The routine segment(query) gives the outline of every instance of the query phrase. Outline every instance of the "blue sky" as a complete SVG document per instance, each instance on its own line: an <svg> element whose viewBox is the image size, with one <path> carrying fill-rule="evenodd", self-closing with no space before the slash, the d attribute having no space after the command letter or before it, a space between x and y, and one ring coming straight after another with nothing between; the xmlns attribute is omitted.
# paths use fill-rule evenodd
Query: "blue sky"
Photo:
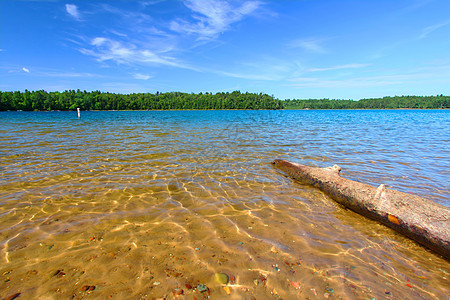
<svg viewBox="0 0 450 300"><path fill-rule="evenodd" d="M96 90L122 93L179 91L188 93L233 91L267 93L281 99L325 98L352 99L400 95L423 95L450 94L450 0L378 0L228 1L215 0L119 1L0 0L0 91L31 90L63 91L67 89Z"/></svg>

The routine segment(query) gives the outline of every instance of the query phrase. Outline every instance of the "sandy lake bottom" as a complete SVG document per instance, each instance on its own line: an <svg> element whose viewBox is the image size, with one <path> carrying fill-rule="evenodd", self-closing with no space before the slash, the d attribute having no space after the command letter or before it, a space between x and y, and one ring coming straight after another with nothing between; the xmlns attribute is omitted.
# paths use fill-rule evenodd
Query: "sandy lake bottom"
<svg viewBox="0 0 450 300"><path fill-rule="evenodd" d="M0 167L0 299L21 299L368 299L449 299L450 264L446 260L388 228L344 208L317 189L293 181L269 164L275 158L283 158L309 165L328 166L338 162L344 170L341 176L375 185L385 183L404 191L416 193L447 205L448 194L449 141L434 127L428 128L434 135L434 140L415 141L390 128L403 122L390 116L380 130L379 116L350 115L347 124L340 115L307 115L315 112L225 112L86 112L79 121L69 113L29 113L25 116L1 115L6 125L0 131L1 150ZM435 126L448 126L449 116L445 113L436 117ZM433 143L434 150L419 143Z"/></svg>

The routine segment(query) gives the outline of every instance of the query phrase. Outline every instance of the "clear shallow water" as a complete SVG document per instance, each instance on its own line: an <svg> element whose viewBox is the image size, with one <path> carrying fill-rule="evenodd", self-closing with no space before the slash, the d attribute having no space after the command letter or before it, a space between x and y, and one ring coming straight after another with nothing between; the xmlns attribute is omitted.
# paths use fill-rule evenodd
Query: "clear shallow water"
<svg viewBox="0 0 450 300"><path fill-rule="evenodd" d="M296 183L275 169L270 162L277 157L308 165L323 167L338 164L343 168L342 176L377 186L382 183L401 191L415 193L449 207L450 134L450 113L446 111L388 111L157 111L135 112L82 112L82 119L77 119L76 112L1 112L0 120L0 298L20 293L22 298L84 298L149 299L161 297L172 298L176 288L181 288L185 299L219 298L254 299L276 298L291 299L307 298L382 299L445 299L449 297L448 262L385 227L341 207L317 189ZM213 278L216 272L227 273L233 281L226 290ZM210 291L201 293L195 286L205 284Z"/></svg>

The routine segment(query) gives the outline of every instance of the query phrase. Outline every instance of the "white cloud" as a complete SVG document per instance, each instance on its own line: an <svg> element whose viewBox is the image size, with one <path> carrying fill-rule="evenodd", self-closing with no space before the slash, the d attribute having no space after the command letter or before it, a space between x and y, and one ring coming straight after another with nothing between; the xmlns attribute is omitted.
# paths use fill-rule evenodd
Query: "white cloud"
<svg viewBox="0 0 450 300"><path fill-rule="evenodd" d="M111 33L118 36L123 37L127 37L127 35L123 33L113 30L110 30Z"/></svg>
<svg viewBox="0 0 450 300"><path fill-rule="evenodd" d="M140 11L133 11L121 9L115 7L108 4L102 4L98 7L100 7L103 13L108 13L116 15L112 20L119 19L129 24L133 24L133 30L140 30L142 26L147 26L154 21L152 17ZM113 2L112 0L108 2Z"/></svg>
<svg viewBox="0 0 450 300"><path fill-rule="evenodd" d="M268 81L279 80L282 79L275 75L271 74L268 75L264 74L241 73L234 72L218 71L211 71L213 72L224 76L242 79L252 80L261 81Z"/></svg>
<svg viewBox="0 0 450 300"><path fill-rule="evenodd" d="M284 85L290 87L302 89L319 89L322 91L329 89L346 91L357 90L361 90L373 88L379 91L400 90L406 87L409 90L415 90L425 87L430 91L437 87L450 81L450 60L437 60L429 64L419 67L401 71L397 69L388 69L384 68L380 71L371 70L370 75L365 76L366 72L353 76L353 74L346 74L343 76L333 76L327 73L314 73L315 76L300 76L287 79ZM436 88L435 93L446 93L442 88Z"/></svg>
<svg viewBox="0 0 450 300"><path fill-rule="evenodd" d="M99 35L94 35L89 38L84 36L79 37L78 50L83 54L93 57L100 62L113 62L121 64L169 66L203 72L210 72L204 67L196 67L182 60L179 55L184 55L190 51L191 44L185 45L194 39L206 42L217 37L220 33L230 29L232 25L246 17L253 14L262 7L261 2L255 0L239 1L205 0L186 0L184 3L191 15L182 19L176 19L166 24L158 23L149 15L142 12L126 11L120 10L112 6L105 4L101 6L102 12L111 15L112 23L109 29ZM253 70L244 71L240 70L236 73L243 73L254 74ZM142 6L155 2L141 1ZM165 31L161 29L166 25L172 30ZM137 79L144 79L145 74Z"/></svg>
<svg viewBox="0 0 450 300"><path fill-rule="evenodd" d="M292 78L287 81L293 82L285 85L288 86L302 88L320 88L324 89L331 88L339 88L343 89L358 88L385 87L390 86L399 86L405 84L414 84L419 85L424 82L435 81L435 76L433 72L427 72L416 70L416 73L404 74L384 75L338 79L333 79L313 77L302 77ZM450 78L450 74L447 69L447 75L444 70L443 80L447 80Z"/></svg>
<svg viewBox="0 0 450 300"><path fill-rule="evenodd" d="M194 70L196 69L180 62L174 58L163 54L157 51L153 51L146 49L140 48L131 43L124 44L122 42L102 37L95 37L90 43L92 47L91 49L80 49L81 53L95 57L101 62L110 60L120 64L123 63L133 64L131 63L146 64L151 64L164 65Z"/></svg>
<svg viewBox="0 0 450 300"><path fill-rule="evenodd" d="M326 49L322 46L321 47L320 42L323 40L318 39L296 39L298 40L291 41L288 45L288 47L295 48L300 48L308 52L320 54L327 53Z"/></svg>
<svg viewBox="0 0 450 300"><path fill-rule="evenodd" d="M281 57L277 57L268 55L254 55L252 57L248 57L232 62L230 61L225 67L210 66L207 71L213 73L229 77L259 81L275 81L282 80L286 78L294 76L299 68L299 63L294 60L287 60Z"/></svg>
<svg viewBox="0 0 450 300"><path fill-rule="evenodd" d="M426 37L431 33L439 29L440 28L450 24L450 20L447 20L447 21L429 26L423 29L421 34L419 37L419 39L422 39Z"/></svg>
<svg viewBox="0 0 450 300"><path fill-rule="evenodd" d="M237 7L232 6L229 2L218 0L187 0L183 3L194 13L192 16L196 21L190 22L181 19L171 22L170 29L177 32L192 34L197 35L199 39L208 39L217 37L221 33L229 29L230 25L241 20L246 16L251 14L257 10L261 5L261 3L257 1L248 1Z"/></svg>
<svg viewBox="0 0 450 300"><path fill-rule="evenodd" d="M166 0L153 0L151 1L140 1L139 4L144 7L145 7L157 4Z"/></svg>
<svg viewBox="0 0 450 300"><path fill-rule="evenodd" d="M91 41L91 45L94 46L94 50L85 50L81 52L92 55L96 57L100 61L112 60L121 63L129 62L134 60L134 46L130 45L127 47L121 44L120 42L105 38L101 37L97 37Z"/></svg>
<svg viewBox="0 0 450 300"><path fill-rule="evenodd" d="M76 19L79 20L80 18L80 14L76 5L72 4L66 4L65 6L66 12Z"/></svg>
<svg viewBox="0 0 450 300"><path fill-rule="evenodd" d="M105 39L107 38L100 37L96 37L98 38L94 38L91 42L91 45L100 46L109 40Z"/></svg>
<svg viewBox="0 0 450 300"><path fill-rule="evenodd" d="M30 70L27 68L23 67L22 70L27 73L30 73Z"/></svg>
<svg viewBox="0 0 450 300"><path fill-rule="evenodd" d="M326 68L313 68L307 69L307 71L312 72L328 71L332 70L347 69L354 69L363 68L367 66L369 66L369 64L362 64L354 63L352 64L347 64L334 66Z"/></svg>
<svg viewBox="0 0 450 300"><path fill-rule="evenodd" d="M151 78L151 76L149 75L138 73L136 73L132 76L136 79L143 80L147 80Z"/></svg>
<svg viewBox="0 0 450 300"><path fill-rule="evenodd" d="M301 88L319 88L323 89L334 88L365 88L382 86L393 85L404 83L404 78L397 76L380 76L376 77L366 77L343 79L326 79L311 77L304 77L294 78L289 81L293 82L290 84L286 84L286 86Z"/></svg>
<svg viewBox="0 0 450 300"><path fill-rule="evenodd" d="M42 73L42 75L50 77L70 77L68 78L77 77L100 77L100 76L95 74L89 73L82 73L58 72L45 72L47 73Z"/></svg>

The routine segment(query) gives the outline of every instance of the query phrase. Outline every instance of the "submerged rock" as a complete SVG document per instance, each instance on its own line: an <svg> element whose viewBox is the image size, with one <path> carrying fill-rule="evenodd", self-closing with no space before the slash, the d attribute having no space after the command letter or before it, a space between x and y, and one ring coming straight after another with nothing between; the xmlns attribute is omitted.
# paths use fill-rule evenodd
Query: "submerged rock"
<svg viewBox="0 0 450 300"><path fill-rule="evenodd" d="M207 286L203 284L198 284L197 286L197 290L202 293L205 292L207 292L209 290Z"/></svg>
<svg viewBox="0 0 450 300"><path fill-rule="evenodd" d="M228 284L229 280L229 276L227 274L223 273L215 273L215 278L216 282L218 282L220 284Z"/></svg>
<svg viewBox="0 0 450 300"><path fill-rule="evenodd" d="M179 288L176 288L172 290L173 295L176 296L182 295L184 293L183 289Z"/></svg>
<svg viewBox="0 0 450 300"><path fill-rule="evenodd" d="M231 290L229 286L225 286L223 287L225 291L229 296L231 294Z"/></svg>
<svg viewBox="0 0 450 300"><path fill-rule="evenodd" d="M85 292L90 292L96 289L97 288L93 285L84 285L81 289L80 287L80 291Z"/></svg>

